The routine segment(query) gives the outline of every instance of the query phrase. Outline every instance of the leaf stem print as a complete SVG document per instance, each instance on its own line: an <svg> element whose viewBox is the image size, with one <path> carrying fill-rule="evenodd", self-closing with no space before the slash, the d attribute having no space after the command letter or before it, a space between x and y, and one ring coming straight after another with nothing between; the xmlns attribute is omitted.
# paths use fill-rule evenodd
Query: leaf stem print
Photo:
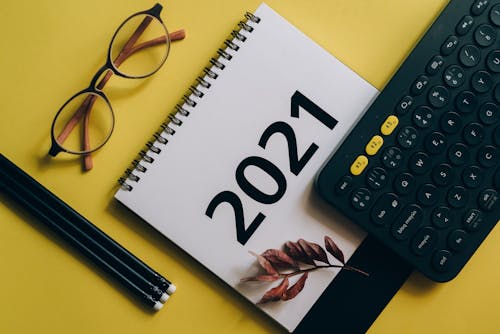
<svg viewBox="0 0 500 334"><path fill-rule="evenodd" d="M325 249L318 244L301 239L296 242L288 241L284 244L283 250L275 249L269 249L260 254L250 251L249 253L255 256L260 266L266 273L255 276L240 279L243 282L253 281L268 282L281 281L277 286L273 287L265 292L261 299L257 304L264 304L269 302L284 301L295 298L303 289L309 273L318 270L330 268L338 268L358 273L365 276L369 276L369 274L362 270L345 264L344 254L333 240L328 236L324 236ZM302 275L293 285L289 287L289 278L293 277L298 275ZM331 264L327 254L333 255L331 256L341 264Z"/></svg>

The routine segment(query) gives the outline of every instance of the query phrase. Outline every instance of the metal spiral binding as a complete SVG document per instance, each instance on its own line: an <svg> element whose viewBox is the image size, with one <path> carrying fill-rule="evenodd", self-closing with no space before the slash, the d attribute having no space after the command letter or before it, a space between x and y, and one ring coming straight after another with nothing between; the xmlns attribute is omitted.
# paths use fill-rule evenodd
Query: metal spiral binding
<svg viewBox="0 0 500 334"><path fill-rule="evenodd" d="M168 145L170 138L176 134L176 127L181 127L186 118L191 114L192 109L196 108L198 101L204 97L206 91L211 88L213 81L219 77L220 72L224 70L235 54L240 48L241 44L247 40L249 34L253 32L256 24L260 23L261 19L250 13L245 13L245 19L239 22L235 30L231 32L231 36L223 43L225 47L218 49L216 57L210 59L209 65L204 68L203 72L196 80L183 97L180 103L176 105L166 121L160 125L159 129L153 135L151 140L147 142L143 150L140 151L137 158L132 162L130 166L119 179L118 182L123 190L132 192L133 188L132 182L139 182L141 178L140 174L148 172L147 164L153 164L158 155L162 152L161 146Z"/></svg>

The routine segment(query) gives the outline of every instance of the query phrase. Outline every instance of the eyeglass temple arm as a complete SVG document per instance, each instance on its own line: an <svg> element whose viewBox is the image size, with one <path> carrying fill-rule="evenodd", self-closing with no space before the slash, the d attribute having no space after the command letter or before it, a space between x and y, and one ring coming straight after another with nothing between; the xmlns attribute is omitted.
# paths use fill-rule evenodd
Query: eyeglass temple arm
<svg viewBox="0 0 500 334"><path fill-rule="evenodd" d="M126 58L125 56L128 52L133 46L151 22L153 18L150 16L146 16L125 44L115 60L114 59L114 64L117 68ZM88 130L88 125L90 121L90 117L91 105L88 105L85 109L83 125L83 136L82 145L83 151L90 150L90 140ZM85 171L89 171L93 166L93 162L90 154L85 154L83 157L83 167ZM112 71L107 71L105 77L101 80L97 86L98 89L102 89L111 76ZM118 65L119 58L121 60ZM95 97L91 97L95 100Z"/></svg>
<svg viewBox="0 0 500 334"><path fill-rule="evenodd" d="M114 61L114 65L118 67L129 57L133 54L141 50L158 45L162 44L167 42L166 36L161 36L159 37L142 43L132 47L125 51L125 46ZM85 151L90 149L90 142L88 132L88 127L91 104L86 109L84 122L83 125L83 149ZM185 31L182 29L169 34L170 41L174 41L185 39ZM93 166L92 159L90 154L85 154L83 157L83 167L85 171L89 171ZM97 85L98 90L102 90L113 74L113 71L108 71ZM95 98L93 95L91 98Z"/></svg>
<svg viewBox="0 0 500 334"><path fill-rule="evenodd" d="M90 101L86 108L86 112L84 114L84 118L82 126L83 126L83 130L82 147L84 151L90 150L90 139L88 131L89 127L90 117L90 112L91 114L93 103L94 105L95 97L91 96L94 97L91 102ZM83 166L85 171L88 171L93 168L93 161L90 154L85 154L83 157Z"/></svg>

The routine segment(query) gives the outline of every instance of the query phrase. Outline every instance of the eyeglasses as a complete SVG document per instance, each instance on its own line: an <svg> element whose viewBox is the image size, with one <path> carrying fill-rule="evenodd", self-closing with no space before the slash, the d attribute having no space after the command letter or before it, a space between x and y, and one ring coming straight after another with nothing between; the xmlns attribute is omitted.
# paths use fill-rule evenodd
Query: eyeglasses
<svg viewBox="0 0 500 334"><path fill-rule="evenodd" d="M108 99L102 90L113 74L126 78L144 78L152 75L158 71L165 62L169 53L171 41L183 39L185 35L183 29L170 34L159 16L162 9L161 4L156 4L151 9L133 14L120 25L114 34L108 49L107 61L97 72L92 79L89 87L77 93L64 103L55 116L51 128L51 147L48 154L55 157L60 151L84 156L84 170L90 170L93 166L90 154L103 146L109 139L113 131L115 119L113 110ZM80 131L73 130L80 124Z"/></svg>

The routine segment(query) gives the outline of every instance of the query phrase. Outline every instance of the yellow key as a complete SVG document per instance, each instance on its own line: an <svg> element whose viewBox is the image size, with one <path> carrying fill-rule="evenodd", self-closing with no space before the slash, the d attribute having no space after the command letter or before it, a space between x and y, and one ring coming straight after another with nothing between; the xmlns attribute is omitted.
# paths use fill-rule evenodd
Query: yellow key
<svg viewBox="0 0 500 334"><path fill-rule="evenodd" d="M389 115L382 125L380 129L381 133L386 136L391 134L397 126L399 122L399 120L396 116L392 115Z"/></svg>
<svg viewBox="0 0 500 334"><path fill-rule="evenodd" d="M366 146L365 148L365 152L370 156L375 155L382 146L384 141L382 137L378 135L375 135Z"/></svg>
<svg viewBox="0 0 500 334"><path fill-rule="evenodd" d="M356 176L361 174L368 164L368 159L367 157L363 155L359 155L356 159L352 164L350 168L350 171L352 175Z"/></svg>

